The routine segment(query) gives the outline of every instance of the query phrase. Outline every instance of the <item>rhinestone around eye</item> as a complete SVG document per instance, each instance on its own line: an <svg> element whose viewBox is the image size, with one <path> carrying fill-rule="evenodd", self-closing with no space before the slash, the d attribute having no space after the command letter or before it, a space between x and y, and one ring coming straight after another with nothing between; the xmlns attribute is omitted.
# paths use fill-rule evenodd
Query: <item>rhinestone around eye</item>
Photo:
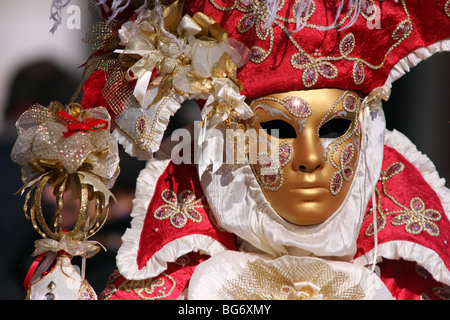
<svg viewBox="0 0 450 320"><path fill-rule="evenodd" d="M333 195L337 195L340 191L342 187L343 183L343 179L341 174L340 172L336 172L332 178L331 180L330 187L330 191L332 194Z"/></svg>
<svg viewBox="0 0 450 320"><path fill-rule="evenodd" d="M348 164L350 162L354 155L355 151L354 145L351 143L350 143L343 148L341 155L341 163L344 165Z"/></svg>
<svg viewBox="0 0 450 320"><path fill-rule="evenodd" d="M344 179L347 181L351 181L350 180L353 176L353 169L349 167L348 167L344 169L343 172Z"/></svg>
<svg viewBox="0 0 450 320"><path fill-rule="evenodd" d="M343 107L346 111L350 112L354 112L356 111L357 99L354 95L350 94L346 96L344 100Z"/></svg>
<svg viewBox="0 0 450 320"><path fill-rule="evenodd" d="M289 143L291 142L285 142L281 144L280 145L278 150L279 154L279 161L280 165L284 167L291 159L292 157L292 145Z"/></svg>
<svg viewBox="0 0 450 320"><path fill-rule="evenodd" d="M297 97L288 97L283 100L285 104L285 106L291 114L298 117L305 118L312 114L312 110L308 103L304 100Z"/></svg>
<svg viewBox="0 0 450 320"><path fill-rule="evenodd" d="M272 186L278 182L279 178L279 176L277 175L265 175L261 176L261 178L262 182L267 186Z"/></svg>

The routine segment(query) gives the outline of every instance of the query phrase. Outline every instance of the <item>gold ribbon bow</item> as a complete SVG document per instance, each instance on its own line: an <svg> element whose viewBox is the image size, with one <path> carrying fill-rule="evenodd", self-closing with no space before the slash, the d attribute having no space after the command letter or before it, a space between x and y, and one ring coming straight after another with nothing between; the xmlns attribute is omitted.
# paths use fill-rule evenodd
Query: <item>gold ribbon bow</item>
<svg viewBox="0 0 450 320"><path fill-rule="evenodd" d="M62 251L66 252L72 256L80 256L84 258L90 258L96 255L100 250L101 244L95 241L75 241L68 237L64 236L60 241L58 241L51 239L43 239L35 241L35 250L32 256L38 256L45 253L52 252L57 252Z"/></svg>

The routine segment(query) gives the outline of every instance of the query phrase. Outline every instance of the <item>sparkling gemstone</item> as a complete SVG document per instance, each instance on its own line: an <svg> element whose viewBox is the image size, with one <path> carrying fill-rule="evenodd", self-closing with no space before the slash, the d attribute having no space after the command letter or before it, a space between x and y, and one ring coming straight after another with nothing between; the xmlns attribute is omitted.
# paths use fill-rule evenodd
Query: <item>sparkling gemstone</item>
<svg viewBox="0 0 450 320"><path fill-rule="evenodd" d="M420 233L422 230L422 226L417 222L412 222L406 227L408 231L414 234Z"/></svg>
<svg viewBox="0 0 450 320"><path fill-rule="evenodd" d="M82 292L81 296L82 300L94 300L94 298L89 290L84 290L86 291Z"/></svg>
<svg viewBox="0 0 450 320"><path fill-rule="evenodd" d="M181 197L181 201L184 203L190 202L195 199L195 195L192 191L188 191L184 193L183 193Z"/></svg>
<svg viewBox="0 0 450 320"><path fill-rule="evenodd" d="M426 229L428 233L432 234L436 234L439 233L439 230L436 225L432 224L433 223L428 223L425 225L425 229Z"/></svg>
<svg viewBox="0 0 450 320"><path fill-rule="evenodd" d="M341 158L342 164L345 165L349 163L353 157L354 153L354 148L353 144L349 144L345 146L342 151Z"/></svg>
<svg viewBox="0 0 450 320"><path fill-rule="evenodd" d="M142 117L138 119L136 125L136 130L138 133L139 134L144 134L147 130L147 123L148 123L146 118L142 118Z"/></svg>
<svg viewBox="0 0 450 320"><path fill-rule="evenodd" d="M339 192L342 187L343 181L341 174L338 171L333 177L331 180L330 189L331 193L334 195L335 195Z"/></svg>
<svg viewBox="0 0 450 320"><path fill-rule="evenodd" d="M355 46L355 39L353 34L351 33L349 33L341 40L340 45L339 47L342 55L346 56L350 54L353 50Z"/></svg>
<svg viewBox="0 0 450 320"><path fill-rule="evenodd" d="M380 216L378 216L377 219L377 231L379 231L384 227L385 223L386 222L384 218ZM371 223L367 229L366 233L369 237L370 236L374 235L374 231L375 231L373 222Z"/></svg>
<svg viewBox="0 0 450 320"><path fill-rule="evenodd" d="M314 85L317 81L318 77L317 71L312 67L308 67L303 73L302 77L303 83L306 87L310 87Z"/></svg>
<svg viewBox="0 0 450 320"><path fill-rule="evenodd" d="M404 167L403 163L397 162L388 167L388 169L384 172L385 177L390 178L402 171L403 171Z"/></svg>
<svg viewBox="0 0 450 320"><path fill-rule="evenodd" d="M350 168L345 168L343 171L344 179L348 181L349 180L352 178L353 174L353 170Z"/></svg>
<svg viewBox="0 0 450 320"><path fill-rule="evenodd" d="M170 203L176 203L177 201L176 195L171 191L169 190L165 190L164 192L163 190L162 196L163 200L164 200Z"/></svg>
<svg viewBox="0 0 450 320"><path fill-rule="evenodd" d="M307 117L311 114L312 110L310 106L309 106L307 102L297 97L289 97L283 100L288 108L289 112L295 116L300 117Z"/></svg>
<svg viewBox="0 0 450 320"><path fill-rule="evenodd" d="M427 218L431 220L436 221L441 219L441 217L440 213L434 210L430 209L424 212L424 214Z"/></svg>
<svg viewBox="0 0 450 320"><path fill-rule="evenodd" d="M291 63L295 69L300 69L304 68L309 61L309 59L306 53L302 52L297 52L299 53L295 53L291 58Z"/></svg>
<svg viewBox="0 0 450 320"><path fill-rule="evenodd" d="M244 9L244 10L249 9L252 5L252 0L239 0L238 2L238 6Z"/></svg>
<svg viewBox="0 0 450 320"><path fill-rule="evenodd" d="M326 62L320 65L319 70L322 75L327 78L334 78L336 77L338 72L337 71L336 67L330 63Z"/></svg>
<svg viewBox="0 0 450 320"><path fill-rule="evenodd" d="M411 217L407 214L402 214L392 219L392 224L397 225L401 225L407 223L407 222L410 218Z"/></svg>
<svg viewBox="0 0 450 320"><path fill-rule="evenodd" d="M349 96L346 96L343 106L346 111L351 112L355 112L356 102L357 102L356 97L352 95L347 95Z"/></svg>
<svg viewBox="0 0 450 320"><path fill-rule="evenodd" d="M165 206L167 207L162 207L157 210L154 215L156 219L157 218L160 219L164 219L168 217L172 214L173 210L172 208Z"/></svg>
<svg viewBox="0 0 450 320"><path fill-rule="evenodd" d="M171 222L175 227L179 228L183 227L186 223L187 221L185 216L181 213L175 213L171 218Z"/></svg>
<svg viewBox="0 0 450 320"><path fill-rule="evenodd" d="M265 59L266 55L266 51L260 47L256 46L255 46L251 48L250 54L250 58L252 62L256 63L260 63Z"/></svg>
<svg viewBox="0 0 450 320"><path fill-rule="evenodd" d="M363 83L365 79L365 75L364 66L362 62L355 62L353 69L353 80L356 85L359 85Z"/></svg>
<svg viewBox="0 0 450 320"><path fill-rule="evenodd" d="M202 220L202 216L201 215L197 210L193 209L188 209L187 212L191 218L195 221L200 221Z"/></svg>
<svg viewBox="0 0 450 320"><path fill-rule="evenodd" d="M413 198L411 201L411 208L418 212L423 211L424 207L424 205L423 201L419 198Z"/></svg>
<svg viewBox="0 0 450 320"><path fill-rule="evenodd" d="M246 14L248 15L244 15L239 21L237 25L237 28L238 32L243 33L244 33L250 30L254 24L254 16L252 15Z"/></svg>
<svg viewBox="0 0 450 320"><path fill-rule="evenodd" d="M362 0L361 3L361 13L365 18L369 20L373 19L377 12L376 13L376 8L373 2L373 0Z"/></svg>
<svg viewBox="0 0 450 320"><path fill-rule="evenodd" d="M263 21L259 21L256 26L255 28L257 35L260 40L266 40L268 36L270 33L270 29L265 27L264 24L266 23Z"/></svg>
<svg viewBox="0 0 450 320"><path fill-rule="evenodd" d="M265 184L269 185L273 184L277 182L277 175L263 175L262 178L262 180Z"/></svg>
<svg viewBox="0 0 450 320"><path fill-rule="evenodd" d="M405 38L409 36L412 31L413 26L410 20L404 20L403 21L399 23L399 24L394 31L391 36L392 40L397 41Z"/></svg>
<svg viewBox="0 0 450 320"><path fill-rule="evenodd" d="M285 166L290 160L292 156L292 149L290 144L288 143L284 143L279 146L279 161L281 165L281 166Z"/></svg>

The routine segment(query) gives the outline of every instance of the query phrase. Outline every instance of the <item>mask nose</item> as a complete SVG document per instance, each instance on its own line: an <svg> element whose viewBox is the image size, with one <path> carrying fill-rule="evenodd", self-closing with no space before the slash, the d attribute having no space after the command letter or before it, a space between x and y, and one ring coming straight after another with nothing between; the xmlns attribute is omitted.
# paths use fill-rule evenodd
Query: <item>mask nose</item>
<svg viewBox="0 0 450 320"><path fill-rule="evenodd" d="M307 173L311 173L316 171L324 166L325 162L323 155L323 148L318 137L315 132L305 132L305 135L297 137L294 142L294 152L292 164L294 171L298 171Z"/></svg>

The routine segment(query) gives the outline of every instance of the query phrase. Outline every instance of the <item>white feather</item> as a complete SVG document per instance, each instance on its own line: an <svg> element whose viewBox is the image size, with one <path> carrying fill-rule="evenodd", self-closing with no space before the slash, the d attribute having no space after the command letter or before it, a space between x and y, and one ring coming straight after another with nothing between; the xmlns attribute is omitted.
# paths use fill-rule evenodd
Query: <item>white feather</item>
<svg viewBox="0 0 450 320"><path fill-rule="evenodd" d="M54 21L54 25L50 31L51 33L55 33L62 21L62 10L66 7L68 6L71 1L72 0L53 0L51 8L51 12L50 19Z"/></svg>

